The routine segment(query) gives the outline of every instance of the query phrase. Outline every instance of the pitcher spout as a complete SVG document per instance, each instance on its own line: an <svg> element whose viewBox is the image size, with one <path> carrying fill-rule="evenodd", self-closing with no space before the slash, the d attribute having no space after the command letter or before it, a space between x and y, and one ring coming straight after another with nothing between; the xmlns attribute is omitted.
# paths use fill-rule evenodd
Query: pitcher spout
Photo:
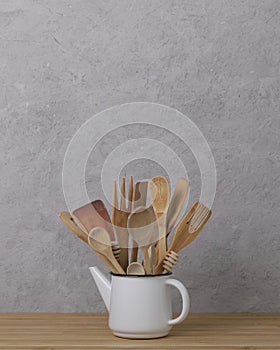
<svg viewBox="0 0 280 350"><path fill-rule="evenodd" d="M99 291L102 297L106 307L109 312L110 306L111 284L111 283L96 266L88 268L90 271L96 284Z"/></svg>

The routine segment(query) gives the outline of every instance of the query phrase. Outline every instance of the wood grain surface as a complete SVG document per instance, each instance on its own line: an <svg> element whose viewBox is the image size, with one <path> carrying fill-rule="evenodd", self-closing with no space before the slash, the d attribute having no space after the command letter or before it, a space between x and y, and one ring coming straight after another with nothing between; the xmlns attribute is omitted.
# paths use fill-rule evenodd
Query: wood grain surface
<svg viewBox="0 0 280 350"><path fill-rule="evenodd" d="M191 349L195 350L208 349L214 350L228 349L280 349L280 314L192 314L180 325L175 326L168 337L151 340L130 340L118 338L113 336L107 326L107 315L101 314L45 314L39 313L29 314L0 314L0 349L34 349L49 350L117 349Z"/></svg>

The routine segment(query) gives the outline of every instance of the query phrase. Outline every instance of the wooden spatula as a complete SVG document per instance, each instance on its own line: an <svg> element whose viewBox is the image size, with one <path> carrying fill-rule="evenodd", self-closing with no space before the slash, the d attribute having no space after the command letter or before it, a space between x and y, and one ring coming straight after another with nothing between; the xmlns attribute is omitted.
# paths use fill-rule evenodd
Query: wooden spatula
<svg viewBox="0 0 280 350"><path fill-rule="evenodd" d="M147 274L151 274L152 273L151 269L150 260L148 252L149 246L157 240L158 236L158 232L157 219L152 206L148 208L142 207L137 208L129 215L128 222L128 231L131 236L137 243L141 248L142 253L144 261L144 267Z"/></svg>
<svg viewBox="0 0 280 350"><path fill-rule="evenodd" d="M157 261L163 260L166 254L166 216L169 204L169 197L170 195L168 182L166 178L162 176L158 176L151 179L149 183L149 189L152 200L152 205L155 213L157 217L159 230L159 238L156 251L157 251Z"/></svg>
<svg viewBox="0 0 280 350"><path fill-rule="evenodd" d="M58 216L61 220L75 235L86 243L88 244L88 234L81 229L74 221L72 218L70 213L68 212L62 212L58 214Z"/></svg>
<svg viewBox="0 0 280 350"><path fill-rule="evenodd" d="M102 227L108 231L111 241L115 241L114 233L109 214L102 200L98 199L79 208L73 211L73 217L75 221L80 228L84 230L88 233L92 228L97 227Z"/></svg>
<svg viewBox="0 0 280 350"><path fill-rule="evenodd" d="M132 206L132 210L134 210L138 207L146 207L147 193L148 184L147 180L142 182L137 182L134 187L133 196ZM135 262L137 262L138 252L138 246L137 244L133 239L132 244L132 248L130 260L130 263Z"/></svg>
<svg viewBox="0 0 280 350"><path fill-rule="evenodd" d="M176 228L169 248L167 253L172 251L177 253L191 243L198 235L210 217L211 215L211 211L201 203L196 202L182 219L179 223ZM163 258L158 264L156 269L156 273L161 273L163 269L162 265L164 260Z"/></svg>
<svg viewBox="0 0 280 350"><path fill-rule="evenodd" d="M168 209L166 219L167 235L170 233L176 222L183 206L186 197L189 189L189 182L185 179L184 178L180 178L177 184L168 207Z"/></svg>

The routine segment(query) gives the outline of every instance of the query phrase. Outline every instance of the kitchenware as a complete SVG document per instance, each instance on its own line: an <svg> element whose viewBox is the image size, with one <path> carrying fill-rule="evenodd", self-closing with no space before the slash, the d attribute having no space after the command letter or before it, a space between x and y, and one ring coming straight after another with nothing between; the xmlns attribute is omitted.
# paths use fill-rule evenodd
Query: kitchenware
<svg viewBox="0 0 280 350"><path fill-rule="evenodd" d="M132 264L131 262L127 268L127 274L130 275L145 275L145 271L142 265L143 264L141 264L137 262L132 262Z"/></svg>
<svg viewBox="0 0 280 350"><path fill-rule="evenodd" d="M173 251L177 253L189 244L196 238L211 215L211 211L206 207L202 203L196 202L182 219L177 226L174 233L168 252ZM163 268L162 264L164 259L161 260L163 261L159 261L156 269L156 273L161 273Z"/></svg>
<svg viewBox="0 0 280 350"><path fill-rule="evenodd" d="M132 210L133 203L134 189L133 176L130 176L129 187L128 200L127 211L130 213Z"/></svg>
<svg viewBox="0 0 280 350"><path fill-rule="evenodd" d="M122 268L114 256L112 250L110 237L108 233L104 228L100 227L94 227L89 233L88 238L88 242L91 247L95 250L95 252L104 257L108 260L117 272L117 273L121 274L125 274L124 270Z"/></svg>
<svg viewBox="0 0 280 350"><path fill-rule="evenodd" d="M134 187L133 196L133 201L132 210L136 209L138 207L146 207L147 193L148 182L144 181L145 182L137 182ZM138 248L137 244L133 239L132 244L132 249L131 253L130 262L132 262L137 261L138 253Z"/></svg>
<svg viewBox="0 0 280 350"><path fill-rule="evenodd" d="M169 186L168 182L166 178L162 176L158 176L153 178L149 182L149 189L152 200L152 205L157 218L159 230L159 238L157 246L157 258L159 262L164 259L166 252L166 214L168 209L169 201Z"/></svg>
<svg viewBox="0 0 280 350"><path fill-rule="evenodd" d="M88 244L88 234L81 229L75 222L72 218L70 213L68 212L62 212L58 214L58 216L61 220L75 235L86 243Z"/></svg>
<svg viewBox="0 0 280 350"><path fill-rule="evenodd" d="M141 206L146 206L147 195L148 183L147 181L142 181L144 182L137 182L134 187L133 206L133 210Z"/></svg>
<svg viewBox="0 0 280 350"><path fill-rule="evenodd" d="M169 251L164 259L163 264L163 273L171 273L173 269L178 262L179 258L179 256L176 252L172 251Z"/></svg>
<svg viewBox="0 0 280 350"><path fill-rule="evenodd" d="M121 251L120 256L120 264L125 271L128 265L128 240L127 223L129 212L126 208L125 180L125 178L122 178L121 195L120 200L120 204L118 203L117 186L115 179L113 182L113 196L112 217L112 221L117 236ZM131 181L129 186L133 186L133 182ZM129 193L134 190L130 189Z"/></svg>
<svg viewBox="0 0 280 350"><path fill-rule="evenodd" d="M115 239L114 233L109 214L102 200L98 199L79 208L73 211L72 215L75 221L79 227L83 230L88 233L92 228L97 227L101 227L105 228L108 232L112 241L116 240Z"/></svg>
<svg viewBox="0 0 280 350"><path fill-rule="evenodd" d="M128 217L128 231L131 236L141 248L142 253L144 261L144 267L147 274L151 274L150 261L148 253L148 249L151 244L155 242L158 237L157 219L152 206L148 207L150 208L140 207L136 208Z"/></svg>
<svg viewBox="0 0 280 350"><path fill-rule="evenodd" d="M184 320L188 314L190 305L188 293L183 284L175 279L171 279L170 275L150 276L131 276L133 275L122 276L113 274L111 282L103 275L97 267L90 267L90 271L109 312L109 326L115 336L127 338L156 338L166 336L174 325ZM182 310L180 315L176 318L172 320L172 312L171 293L169 285L177 288L181 295L182 299Z"/></svg>
<svg viewBox="0 0 280 350"><path fill-rule="evenodd" d="M62 221L76 236L82 240L87 244L88 244L88 234L79 227L74 220L69 212L60 212L58 216ZM120 248L118 242L116 241L112 241L114 242L111 242L113 254L118 261L120 253Z"/></svg>
<svg viewBox="0 0 280 350"><path fill-rule="evenodd" d="M111 244L112 251L114 256L118 262L120 262L120 258L121 250L119 245L117 241L112 241Z"/></svg>
<svg viewBox="0 0 280 350"><path fill-rule="evenodd" d="M150 246L148 250L149 258L150 262L151 274L154 274L155 273L156 261L156 253L155 244L154 244L150 245Z"/></svg>
<svg viewBox="0 0 280 350"><path fill-rule="evenodd" d="M185 199L189 189L189 183L186 179L182 178L180 178L177 184L168 207L166 218L167 237L171 231L175 224L183 206Z"/></svg>

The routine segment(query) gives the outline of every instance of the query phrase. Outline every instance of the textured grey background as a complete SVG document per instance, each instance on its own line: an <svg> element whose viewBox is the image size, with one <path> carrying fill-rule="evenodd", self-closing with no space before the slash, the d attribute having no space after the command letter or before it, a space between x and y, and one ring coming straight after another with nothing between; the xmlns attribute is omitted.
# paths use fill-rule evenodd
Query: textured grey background
<svg viewBox="0 0 280 350"><path fill-rule="evenodd" d="M116 104L134 101L150 101L172 106L189 116L203 132L213 150L218 174L218 184L213 217L201 235L184 253L175 274L190 290L193 312L280 312L279 258L280 254L279 216L280 160L280 120L279 116L280 80L280 2L271 0L243 1L90 1L62 1L0 0L0 68L1 168L0 206L1 216L1 248L0 311L24 311L81 312L106 311L87 268L94 264L101 265L90 249L72 235L55 216L65 207L61 183L62 162L67 145L77 128L92 115ZM95 170L111 149L133 135L146 135L145 128L118 130L103 139L89 163L87 175L91 197L102 195L94 185L98 179ZM149 130L149 136L162 137L183 159L190 173L194 198L199 186L199 172L184 146L176 138L154 128ZM163 171L156 164L140 161L128 164L122 173L147 177ZM179 299L176 294L175 304L179 309Z"/></svg>

